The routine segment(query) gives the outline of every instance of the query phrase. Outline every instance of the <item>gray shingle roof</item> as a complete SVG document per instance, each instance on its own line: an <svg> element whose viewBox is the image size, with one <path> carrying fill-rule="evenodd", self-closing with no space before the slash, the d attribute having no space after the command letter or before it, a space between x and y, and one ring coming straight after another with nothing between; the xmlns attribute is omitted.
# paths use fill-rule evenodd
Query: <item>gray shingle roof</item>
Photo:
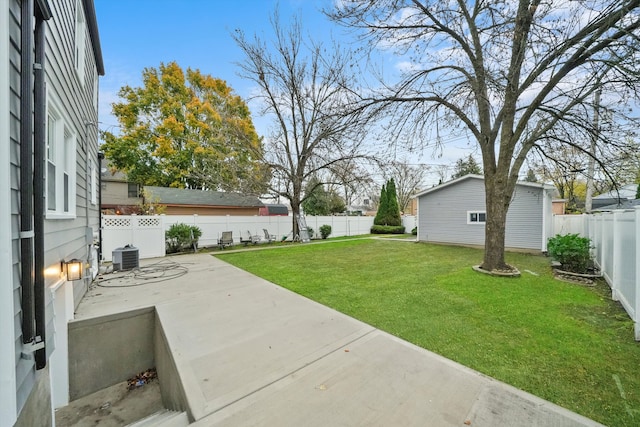
<svg viewBox="0 0 640 427"><path fill-rule="evenodd" d="M640 206L640 199L635 199L631 200L620 200L620 202L600 207L592 210L594 211L608 211L622 209L632 209L636 206Z"/></svg>
<svg viewBox="0 0 640 427"><path fill-rule="evenodd" d="M185 205L235 207L261 207L265 205L256 197L242 194L191 189L185 189L149 186L143 187L153 198L157 198L160 204L173 205Z"/></svg>

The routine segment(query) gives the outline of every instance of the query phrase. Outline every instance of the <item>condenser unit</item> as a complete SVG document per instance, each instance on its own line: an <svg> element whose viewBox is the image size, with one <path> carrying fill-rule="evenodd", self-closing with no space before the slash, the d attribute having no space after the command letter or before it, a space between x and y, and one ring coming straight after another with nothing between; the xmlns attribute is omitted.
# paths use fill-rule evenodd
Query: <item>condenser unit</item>
<svg viewBox="0 0 640 427"><path fill-rule="evenodd" d="M116 248L112 253L112 259L113 271L128 270L134 269L139 267L139 249L132 246L128 245L124 247Z"/></svg>

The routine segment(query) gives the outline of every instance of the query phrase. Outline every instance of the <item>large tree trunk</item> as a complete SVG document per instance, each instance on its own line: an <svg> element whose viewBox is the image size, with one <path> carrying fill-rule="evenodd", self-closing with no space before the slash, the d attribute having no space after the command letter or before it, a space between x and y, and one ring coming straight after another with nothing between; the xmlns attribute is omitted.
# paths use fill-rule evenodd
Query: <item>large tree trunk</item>
<svg viewBox="0 0 640 427"><path fill-rule="evenodd" d="M507 183L507 179L495 175L491 176L485 175L486 222L485 227L485 249L484 260L481 268L488 271L510 269L504 259L506 221L506 217L513 191Z"/></svg>
<svg viewBox="0 0 640 427"><path fill-rule="evenodd" d="M291 202L292 214L292 240L295 240L295 237L300 235L300 231L298 226L298 222L297 220L300 214L300 202L297 202L292 200Z"/></svg>

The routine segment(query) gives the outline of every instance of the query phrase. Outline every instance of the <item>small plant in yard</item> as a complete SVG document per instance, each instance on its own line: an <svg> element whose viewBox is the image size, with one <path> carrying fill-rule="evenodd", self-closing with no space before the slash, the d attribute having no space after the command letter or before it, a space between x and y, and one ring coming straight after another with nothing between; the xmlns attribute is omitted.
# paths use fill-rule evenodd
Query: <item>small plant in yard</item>
<svg viewBox="0 0 640 427"><path fill-rule="evenodd" d="M324 224L326 225L322 225L319 229L322 239L327 239L327 237L331 234L332 228L330 225Z"/></svg>
<svg viewBox="0 0 640 427"><path fill-rule="evenodd" d="M312 239L314 235L314 231L312 227L307 227L307 230L309 238Z"/></svg>
<svg viewBox="0 0 640 427"><path fill-rule="evenodd" d="M413 235L417 235L417 227L415 227L411 230L411 234Z"/></svg>
<svg viewBox="0 0 640 427"><path fill-rule="evenodd" d="M182 223L173 224L165 234L167 250L170 253L178 252L184 249L192 247L197 247L198 241L202 234L201 228Z"/></svg>
<svg viewBox="0 0 640 427"><path fill-rule="evenodd" d="M547 247L549 255L555 260L561 263L563 270L578 273L587 273L592 266L592 260L590 254L591 240L585 237L581 237L577 234L567 234L565 235L558 235L549 239Z"/></svg>

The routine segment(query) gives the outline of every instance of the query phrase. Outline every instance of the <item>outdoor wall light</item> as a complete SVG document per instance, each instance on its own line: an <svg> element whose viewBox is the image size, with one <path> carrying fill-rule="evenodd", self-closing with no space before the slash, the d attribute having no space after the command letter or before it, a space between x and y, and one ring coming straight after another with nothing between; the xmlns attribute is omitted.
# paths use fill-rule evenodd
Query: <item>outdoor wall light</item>
<svg viewBox="0 0 640 427"><path fill-rule="evenodd" d="M80 280L82 277L82 260L76 259L71 260L62 262L63 266L63 270L66 274L67 280L70 281Z"/></svg>

